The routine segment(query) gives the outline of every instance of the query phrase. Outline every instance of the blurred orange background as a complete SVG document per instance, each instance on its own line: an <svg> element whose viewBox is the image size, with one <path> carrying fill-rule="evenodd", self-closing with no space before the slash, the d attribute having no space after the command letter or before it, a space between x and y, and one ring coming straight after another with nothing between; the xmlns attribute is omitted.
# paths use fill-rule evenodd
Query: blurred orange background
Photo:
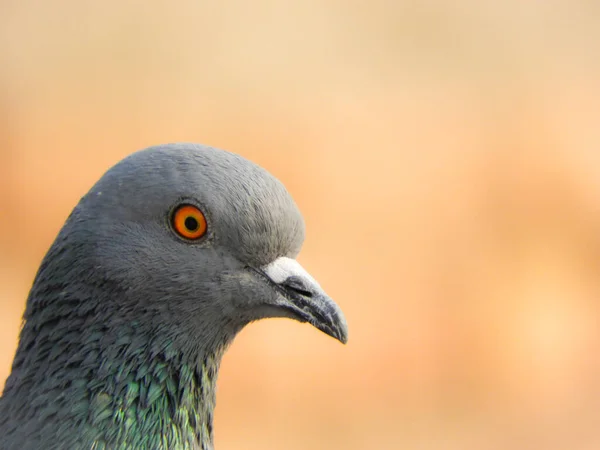
<svg viewBox="0 0 600 450"><path fill-rule="evenodd" d="M227 2L178 1L0 0L0 182L2 213L0 240L0 384L10 372L26 296L40 261L74 204L107 169L130 152L162 142L193 141L231 150L264 166L284 182L305 215L308 236L299 260L344 309L351 329L346 348L308 326L285 320L265 321L246 327L224 358L220 376L215 428L216 449L600 449L600 123L600 4L583 0L422 2L373 0L368 2L330 0Z"/></svg>

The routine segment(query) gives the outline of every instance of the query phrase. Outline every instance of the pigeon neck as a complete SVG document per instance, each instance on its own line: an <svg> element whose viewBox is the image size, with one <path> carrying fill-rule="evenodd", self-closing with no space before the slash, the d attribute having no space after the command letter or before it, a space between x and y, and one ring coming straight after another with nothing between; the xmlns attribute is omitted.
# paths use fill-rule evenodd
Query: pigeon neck
<svg viewBox="0 0 600 450"><path fill-rule="evenodd" d="M23 418L34 416L33 409L47 409L49 414L44 423L30 424L34 426L47 425L51 419L56 426L43 428L42 442L58 441L72 444L70 448L149 448L160 450L172 448L206 450L213 450L213 412L215 405L216 383L220 362L227 343L217 345L215 349L185 348L167 334L156 334L151 337L136 332L136 323L121 326L117 329L86 328L73 317L63 317L48 322L42 327L34 317L25 323L11 376L7 381L4 395L18 399L20 414ZM42 412L37 417L47 416Z"/></svg>
<svg viewBox="0 0 600 450"><path fill-rule="evenodd" d="M199 361L192 364L176 359L170 361L161 356L156 355L150 360L148 356L129 362L129 368L121 366L112 377L105 378L105 384L102 389L96 390L92 402L92 422L99 420L106 422L102 429L112 428L117 432L132 427L129 437L117 443L133 448L154 448L158 449L183 448L213 450L213 413L215 405L216 383L222 351L201 356Z"/></svg>
<svg viewBox="0 0 600 450"><path fill-rule="evenodd" d="M213 450L213 413L216 401L216 383L222 351L201 356L199 362L187 363L178 358L169 361L161 355L148 355L128 361L124 361L104 379L104 384L93 391L90 411L91 421L96 429L103 431L105 440L112 435L127 432L121 439L113 441L115 447L168 449L172 448ZM113 443L109 442L108 448L113 448Z"/></svg>

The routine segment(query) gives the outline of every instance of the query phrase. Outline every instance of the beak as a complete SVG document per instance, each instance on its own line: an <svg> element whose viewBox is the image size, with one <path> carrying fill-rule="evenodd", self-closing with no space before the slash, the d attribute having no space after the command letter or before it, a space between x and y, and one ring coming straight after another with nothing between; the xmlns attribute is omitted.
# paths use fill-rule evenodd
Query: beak
<svg viewBox="0 0 600 450"><path fill-rule="evenodd" d="M285 257L280 257L257 271L273 285L280 293L276 306L284 309L294 318L302 322L306 322L346 345L348 338L348 330L346 320L343 313L337 304L327 295L316 281L296 260Z"/></svg>

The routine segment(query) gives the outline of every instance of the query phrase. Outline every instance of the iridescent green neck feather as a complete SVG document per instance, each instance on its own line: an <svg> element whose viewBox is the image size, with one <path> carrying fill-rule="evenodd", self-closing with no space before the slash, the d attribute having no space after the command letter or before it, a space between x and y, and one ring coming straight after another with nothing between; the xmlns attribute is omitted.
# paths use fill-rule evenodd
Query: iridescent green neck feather
<svg viewBox="0 0 600 450"><path fill-rule="evenodd" d="M154 359L152 364L140 365L133 368L118 370L114 383L107 379L103 389L99 389L91 396L89 423L91 433L94 437L92 449L113 449L118 448L137 449L141 448L156 449L193 449L212 450L212 432L213 412L215 405L215 385L221 354L208 356L196 368L184 363L176 368L168 362L160 359Z"/></svg>
<svg viewBox="0 0 600 450"><path fill-rule="evenodd" d="M107 449L181 449L212 450L212 428L218 368L228 342L222 341L208 349L189 343L185 347L178 335L162 327L151 329L143 325L143 319L126 322L107 318L107 310L75 314L63 308L65 314L46 317L40 311L24 324L11 375L7 381L0 403L0 422L14 448L29 449L40 448ZM51 300L47 287L43 295L34 302L41 306ZM62 302L70 295L67 289L60 292ZM110 327L102 325L112 321Z"/></svg>

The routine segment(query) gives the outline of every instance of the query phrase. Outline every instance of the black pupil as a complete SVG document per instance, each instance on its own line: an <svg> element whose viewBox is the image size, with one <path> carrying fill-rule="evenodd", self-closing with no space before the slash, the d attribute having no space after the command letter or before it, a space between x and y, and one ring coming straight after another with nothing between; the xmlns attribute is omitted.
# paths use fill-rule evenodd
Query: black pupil
<svg viewBox="0 0 600 450"><path fill-rule="evenodd" d="M190 216L186 218L184 223L186 228L190 231L195 231L199 228L199 224L196 218Z"/></svg>

